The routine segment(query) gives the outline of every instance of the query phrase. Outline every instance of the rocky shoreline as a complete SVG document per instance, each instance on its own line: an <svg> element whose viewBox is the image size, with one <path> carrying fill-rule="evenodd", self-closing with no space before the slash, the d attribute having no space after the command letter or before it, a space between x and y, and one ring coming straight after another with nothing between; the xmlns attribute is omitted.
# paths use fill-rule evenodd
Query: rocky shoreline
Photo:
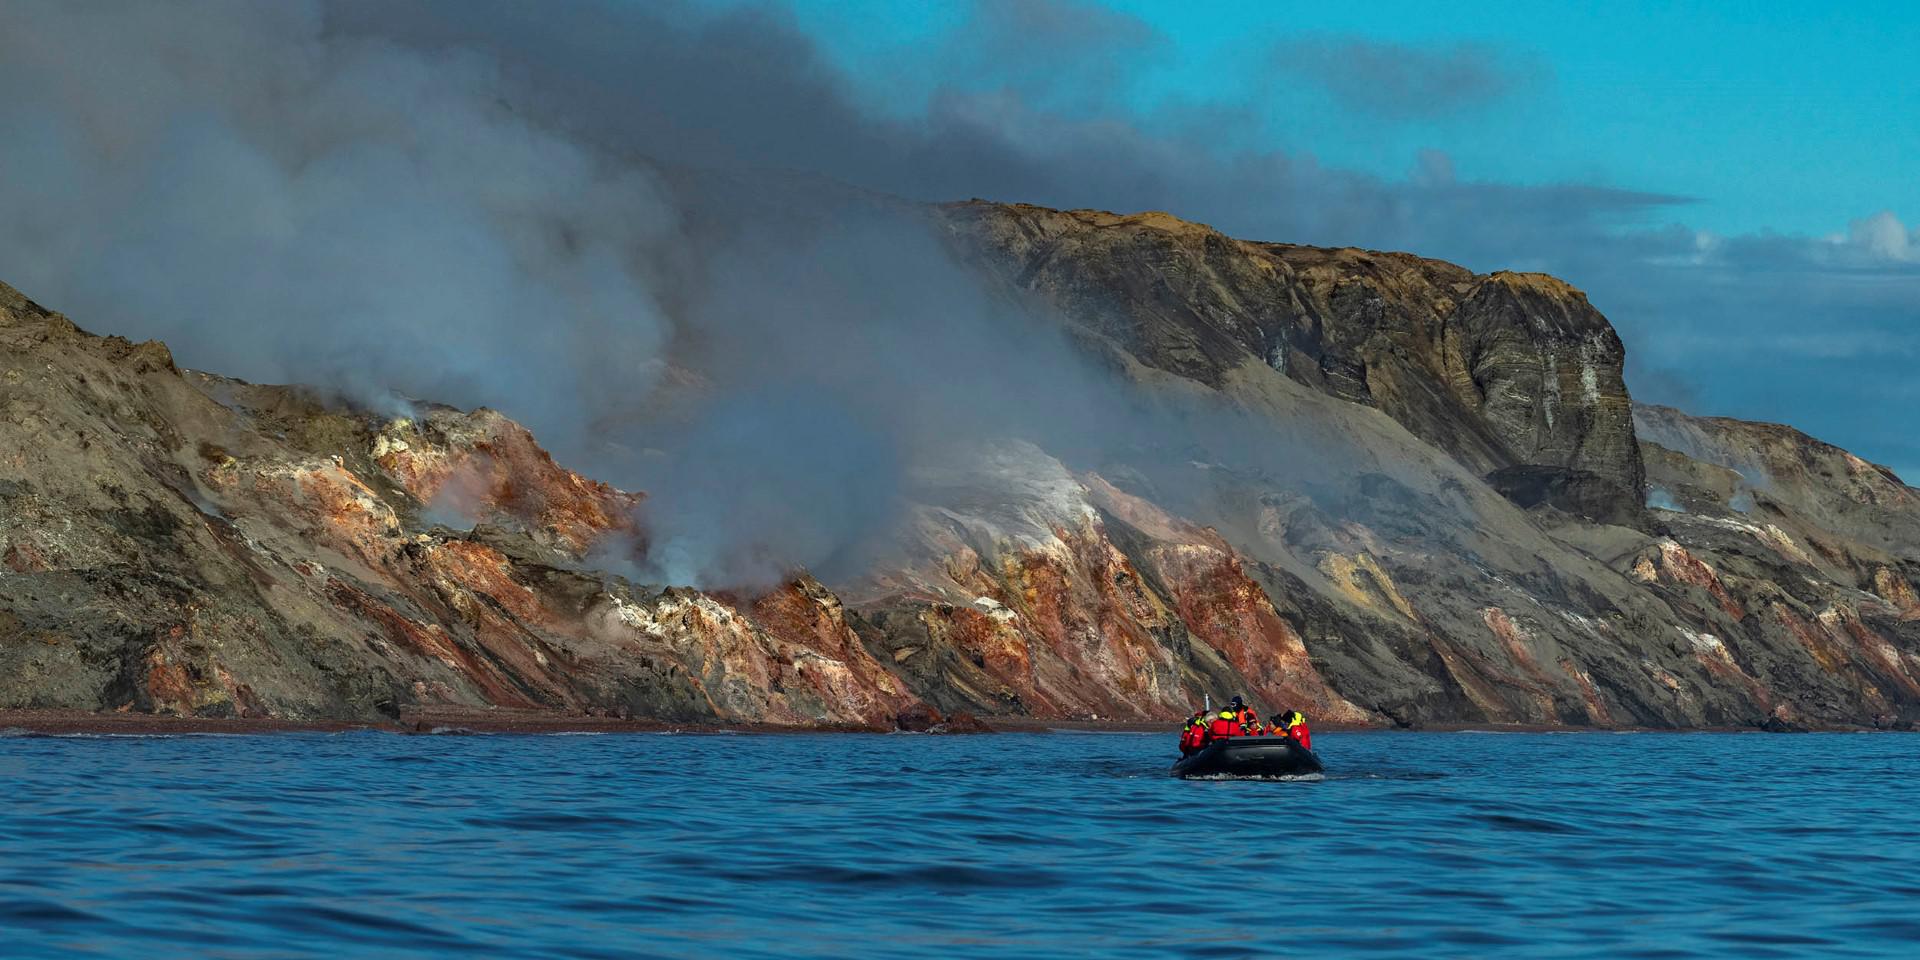
<svg viewBox="0 0 1920 960"><path fill-rule="evenodd" d="M680 723L641 719L606 719L575 717L534 712L503 715L494 711L450 711L404 717L396 722L303 721L268 718L205 718L144 714L101 714L59 710L0 710L0 730L57 735L259 735L311 733L378 732L413 735L494 734L669 733L710 734L743 733L878 733L873 729L840 725L809 727L744 723Z"/></svg>
<svg viewBox="0 0 1920 960"><path fill-rule="evenodd" d="M642 718L597 717L540 711L475 709L446 709L404 713L396 720L373 722L264 718L196 717L140 713L101 713L54 709L0 709L0 732L64 735L237 735L327 733L363 731L416 735L501 734L669 733L700 734L881 734L903 732L949 735L999 732L1003 729L966 716L927 722L925 717L904 717L893 727L824 723L802 725L741 722L681 722Z"/></svg>
<svg viewBox="0 0 1920 960"><path fill-rule="evenodd" d="M676 722L639 718L622 719L563 715L540 711L446 710L405 714L397 721L371 722L261 718L213 718L130 713L99 713L51 709L0 709L0 735L105 736L260 735L366 732L412 735L547 735L586 734L789 735L820 734L881 735L903 732L936 735L1081 733L1164 733L1171 740L1174 730L1168 723L1115 720L1050 720L1020 717L963 720L960 724L941 723L912 729L835 724L798 725L715 722ZM1593 728L1521 723L1449 722L1406 728L1336 723L1314 724L1320 734L1388 733L1533 734L1646 734L1808 732L1838 733L1919 732L1912 728L1836 727L1817 729L1769 729L1759 726L1724 726L1676 729L1638 727Z"/></svg>

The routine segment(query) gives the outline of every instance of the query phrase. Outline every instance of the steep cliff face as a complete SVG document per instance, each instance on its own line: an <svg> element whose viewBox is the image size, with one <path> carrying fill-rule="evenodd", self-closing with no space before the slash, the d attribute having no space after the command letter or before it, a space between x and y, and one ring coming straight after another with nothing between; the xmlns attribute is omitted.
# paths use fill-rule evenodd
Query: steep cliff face
<svg viewBox="0 0 1920 960"><path fill-rule="evenodd" d="M1701 643L1739 683L1753 682L1761 696L1799 714L1911 718L1920 675L1920 602L1913 585L1920 572L1920 496L1886 469L1785 426L1693 416L1669 408L1640 406L1635 413L1648 455L1649 483L1672 535L1635 559L1635 576L1656 589L1675 591L1715 628Z"/></svg>
<svg viewBox="0 0 1920 960"><path fill-rule="evenodd" d="M370 718L453 707L882 727L935 710L1046 717L1176 719L1212 692L1358 724L1485 721L1580 725L1895 725L1920 721L1920 497L1885 470L1785 428L1629 406L1618 338L1578 292L1550 277L1470 272L1416 256L1245 243L1158 213L1126 217L974 202L930 213L993 291L1066 328L1117 384L1180 415L1142 421L1125 443L1052 450L1013 436L934 444L945 455L916 461L903 522L863 573L824 585L805 574L751 596L642 585L596 570L601 558L646 548L640 493L618 490L554 463L526 430L497 413L430 406L375 412L305 392L177 370L165 347L93 336L0 286L0 705L253 716Z"/></svg>
<svg viewBox="0 0 1920 960"><path fill-rule="evenodd" d="M975 202L944 207L945 223L966 249L1007 284L1039 294L1074 321L1108 337L1146 364L1215 387L1251 357L1329 395L1376 407L1482 475L1515 467L1586 477L1602 516L1637 511L1644 476L1622 373L1625 351L1608 321L1571 285L1544 275L1503 272L1481 276L1451 264L1404 254L1246 242L1161 213L1127 215Z"/></svg>
<svg viewBox="0 0 1920 960"><path fill-rule="evenodd" d="M1890 470L1783 425L1689 415L1669 407L1636 404L1633 418L1639 439L1717 469L1709 476L1666 478L1743 512L1763 503L1797 513L1823 529L1885 549L1909 550L1920 541L1920 496Z"/></svg>
<svg viewBox="0 0 1920 960"><path fill-rule="evenodd" d="M1859 588L1903 597L1901 556L1920 555L1901 518L1880 524L1879 554L1826 569L1816 564L1858 509L1827 500L1866 501L1909 512L1906 488L1832 451L1823 469L1874 488L1845 494L1816 470L1794 488L1806 503L1798 526L1707 523L1641 509L1647 477L1621 372L1622 348L1610 326L1578 291L1553 278L1506 273L1485 276L1410 255L1244 243L1159 213L1129 216L972 202L942 208L942 221L964 251L1007 288L1110 345L1141 384L1171 373L1271 422L1270 441L1321 465L1276 476L1214 468L1192 477L1135 463L1106 468L1131 491L1219 537L1304 642L1317 677L1363 712L1407 722L1470 718L1549 723L1682 725L1813 722L1884 723L1915 711L1907 690L1913 643ZM1772 557L1810 551L1814 568L1749 564L1727 537L1746 537ZM1128 531L1135 568L1165 538ZM1800 623L1828 623L1831 643L1811 643ZM1790 460L1806 451L1791 443L1768 456ZM1762 622L1746 615L1754 601L1773 613ZM1317 401L1300 387L1344 402Z"/></svg>
<svg viewBox="0 0 1920 960"><path fill-rule="evenodd" d="M749 603L680 590L642 590L585 569L582 556L604 536L632 536L632 496L557 466L525 430L494 412L430 409L408 418L378 416L287 390L178 371L165 347L93 336L0 286L0 705L209 715L374 718L422 708L487 706L670 718L882 725L918 701L856 641L836 598L808 578Z"/></svg>
<svg viewBox="0 0 1920 960"><path fill-rule="evenodd" d="M935 481L957 495L917 510L906 560L848 588L848 595L869 621L869 643L946 709L1050 716L1167 719L1189 712L1205 691L1241 690L1264 704L1289 705L1331 719L1358 723L1378 718L1333 692L1314 666L1301 637L1247 572L1235 549L1216 533L1171 516L1152 504L1122 492L1096 474L1077 475L1031 444L1015 443L975 452L962 469ZM984 511L953 506L966 503L990 505Z"/></svg>

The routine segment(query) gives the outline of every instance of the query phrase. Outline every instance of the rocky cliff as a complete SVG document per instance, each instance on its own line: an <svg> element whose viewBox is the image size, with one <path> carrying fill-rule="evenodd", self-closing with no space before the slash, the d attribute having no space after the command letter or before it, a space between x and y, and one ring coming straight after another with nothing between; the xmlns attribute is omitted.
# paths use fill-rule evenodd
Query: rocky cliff
<svg viewBox="0 0 1920 960"><path fill-rule="evenodd" d="M976 202L946 207L946 224L988 270L1020 289L1039 293L1069 318L1114 340L1140 362L1215 387L1248 361L1263 363L1305 385L1342 399L1373 406L1476 472L1512 478L1497 486L1536 489L1546 477L1579 477L1597 491L1592 508L1602 518L1627 517L1638 509L1644 476L1623 378L1624 349L1613 328L1578 289L1550 276L1504 272L1479 277L1456 265L1397 253L1246 242L1158 212L1132 216Z"/></svg>
<svg viewBox="0 0 1920 960"><path fill-rule="evenodd" d="M1920 510L1913 491L1885 470L1787 429L1631 405L1619 339L1578 290L1546 276L1471 271L1409 255L1244 242L1159 213L1129 216L972 202L923 212L993 295L1057 324L1130 390L1181 409L1181 418L1141 420L1139 442L1118 450L1056 450L1016 437L959 446L918 468L903 521L872 568L826 585L800 572L779 588L737 595L638 584L600 569L614 550L644 549L643 494L614 489L556 464L524 429L491 410L371 410L295 388L259 386L176 368L165 347L96 336L0 287L0 706L369 719L443 707L878 727L944 710L1044 717L1175 718L1210 691L1353 723L1493 721L1580 725L1889 725L1920 717Z"/></svg>
<svg viewBox="0 0 1920 960"><path fill-rule="evenodd" d="M635 497L556 466L525 430L494 412L427 408L397 416L330 403L295 389L257 386L177 369L164 345L93 336L2 286L0 290L0 705L228 716L395 718L405 709L493 706L579 714L861 725L884 725L917 698L856 639L836 598L808 578L746 603L679 589L641 589L591 571L582 558L602 537L630 534Z"/></svg>

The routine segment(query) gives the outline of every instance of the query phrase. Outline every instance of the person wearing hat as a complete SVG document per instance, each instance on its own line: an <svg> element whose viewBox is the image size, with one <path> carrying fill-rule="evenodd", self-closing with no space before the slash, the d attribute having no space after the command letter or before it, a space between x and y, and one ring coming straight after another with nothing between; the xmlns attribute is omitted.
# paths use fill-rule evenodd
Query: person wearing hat
<svg viewBox="0 0 1920 960"><path fill-rule="evenodd" d="M1246 704L1241 696L1235 695L1231 701L1231 707L1236 715L1236 719L1240 729L1240 735L1254 735L1260 727L1256 712Z"/></svg>
<svg viewBox="0 0 1920 960"><path fill-rule="evenodd" d="M1311 750L1311 734L1303 714L1295 710L1288 710L1279 715L1278 723L1285 735L1291 737L1306 749Z"/></svg>
<svg viewBox="0 0 1920 960"><path fill-rule="evenodd" d="M1205 711L1196 711L1183 725L1179 746L1183 756L1196 752L1204 746L1207 732L1208 720Z"/></svg>

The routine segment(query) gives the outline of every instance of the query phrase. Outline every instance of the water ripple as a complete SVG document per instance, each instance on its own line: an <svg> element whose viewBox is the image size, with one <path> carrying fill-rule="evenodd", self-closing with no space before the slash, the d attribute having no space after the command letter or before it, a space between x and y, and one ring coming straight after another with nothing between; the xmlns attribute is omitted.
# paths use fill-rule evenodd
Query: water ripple
<svg viewBox="0 0 1920 960"><path fill-rule="evenodd" d="M1919 767L1905 737L1323 735L1328 774L1304 782L1182 782L1166 778L1168 737L1069 733L969 738L822 736L399 737L365 733L263 737L40 737L0 731L10 801L0 816L0 950L5 956L278 957L994 957L1505 956L1620 957L1906 956L1920 935Z"/></svg>

